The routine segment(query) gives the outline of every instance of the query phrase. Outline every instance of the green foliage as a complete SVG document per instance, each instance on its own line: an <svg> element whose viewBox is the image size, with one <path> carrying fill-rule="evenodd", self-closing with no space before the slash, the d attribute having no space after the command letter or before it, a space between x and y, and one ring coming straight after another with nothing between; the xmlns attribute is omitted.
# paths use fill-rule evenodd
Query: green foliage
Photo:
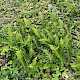
<svg viewBox="0 0 80 80"><path fill-rule="evenodd" d="M72 1L70 2L67 0L60 1L62 0L53 1L51 5L48 5L51 3L48 1L42 0L36 3L36 0L32 0L28 1L24 0L24 1L21 0L17 2L21 2L21 7L23 7L23 8L20 13L17 17L17 20L19 20L15 22L13 26L9 24L0 29L0 53L1 56L5 55L9 60L10 61L3 66L1 66L1 73L0 75L2 80L8 80L13 79L13 80L21 78L21 80L35 80L39 79L46 80L59 80L59 78L63 78L66 77L68 71L70 71L70 68L77 71L75 73L72 74L75 75L79 74L80 62L80 53L79 49L80 44L79 40L80 40L78 29L79 31L79 25L75 23L74 25L75 20L71 18L75 18L77 14L78 15L79 15L77 9L78 6L77 1L73 5ZM20 76L21 74L25 75L25 78ZM6 72L4 68L8 69ZM71 34L75 32L77 34ZM71 15L75 15L75 17L73 16ZM57 13L58 11L59 13L59 14ZM76 24L76 29L75 27ZM76 39L76 43L75 41ZM16 66L17 64L17 68ZM20 69L20 73L19 71ZM5 78L4 76L5 74ZM76 13L75 11L76 10ZM77 58L74 58L75 57ZM74 63L71 63L72 62ZM8 66L9 65L11 66Z"/></svg>

